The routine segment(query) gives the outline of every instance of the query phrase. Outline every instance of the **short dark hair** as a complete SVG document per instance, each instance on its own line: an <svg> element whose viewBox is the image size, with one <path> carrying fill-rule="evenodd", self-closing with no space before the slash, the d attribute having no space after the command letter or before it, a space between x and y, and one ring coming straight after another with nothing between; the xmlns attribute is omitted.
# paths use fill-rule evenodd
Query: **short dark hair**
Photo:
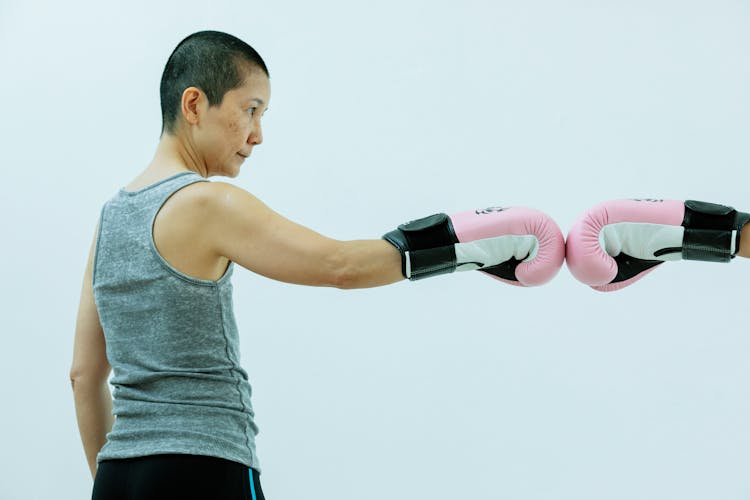
<svg viewBox="0 0 750 500"><path fill-rule="evenodd" d="M226 92L241 86L252 69L259 68L269 77L268 69L258 52L245 42L234 36L219 31L200 31L190 35L180 42L169 57L163 72L160 85L160 95L162 115L162 132L174 133L180 110L182 94L187 87L194 86L200 88L206 95L210 106L220 105Z"/></svg>

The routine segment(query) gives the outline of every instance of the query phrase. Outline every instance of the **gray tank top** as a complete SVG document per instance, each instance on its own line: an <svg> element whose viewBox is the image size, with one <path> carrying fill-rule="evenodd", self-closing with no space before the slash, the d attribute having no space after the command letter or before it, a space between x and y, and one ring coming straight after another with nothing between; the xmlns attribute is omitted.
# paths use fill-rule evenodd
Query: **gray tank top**
<svg viewBox="0 0 750 500"><path fill-rule="evenodd" d="M112 369L114 425L96 461L169 453L213 456L235 461L260 470L255 448L255 437L258 432L251 403L251 389L246 371L241 368L238 332L233 311L231 278L234 262L218 281L209 281L191 277L175 269L158 253L152 237L153 222L160 208L171 195L183 187L206 179L193 172L183 172L134 192L120 191L103 206L93 268L93 291L106 342L106 353Z"/></svg>

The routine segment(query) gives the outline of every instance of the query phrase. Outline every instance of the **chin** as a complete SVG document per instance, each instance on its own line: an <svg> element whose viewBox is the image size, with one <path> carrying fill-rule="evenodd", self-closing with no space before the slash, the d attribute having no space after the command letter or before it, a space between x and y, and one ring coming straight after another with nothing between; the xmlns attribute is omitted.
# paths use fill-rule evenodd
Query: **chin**
<svg viewBox="0 0 750 500"><path fill-rule="evenodd" d="M241 170L242 164L235 163L233 164L229 164L225 165L217 171L215 175L231 178L236 178L239 174Z"/></svg>

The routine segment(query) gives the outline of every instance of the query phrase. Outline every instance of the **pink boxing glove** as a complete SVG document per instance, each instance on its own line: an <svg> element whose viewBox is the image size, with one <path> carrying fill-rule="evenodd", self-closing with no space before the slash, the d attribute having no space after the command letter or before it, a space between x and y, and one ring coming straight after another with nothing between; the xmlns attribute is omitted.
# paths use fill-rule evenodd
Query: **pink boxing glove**
<svg viewBox="0 0 750 500"><path fill-rule="evenodd" d="M580 281L599 291L612 291L621 289L637 281L664 262L684 259L717 262L729 262L739 250L740 234L743 227L750 219L750 214L738 212L731 207L692 200L686 201L645 199L641 200L617 200L604 202L584 212L576 221L569 232L566 245L566 261L571 273Z"/></svg>
<svg viewBox="0 0 750 500"><path fill-rule="evenodd" d="M482 210L473 210L451 215L437 214L403 224L382 237L398 249L402 256L402 273L407 279L415 280L456 271L479 270L507 283L523 286L534 286L546 283L556 275L564 261L565 248L563 235L555 222L542 212L530 208L514 207L504 208L493 207Z"/></svg>

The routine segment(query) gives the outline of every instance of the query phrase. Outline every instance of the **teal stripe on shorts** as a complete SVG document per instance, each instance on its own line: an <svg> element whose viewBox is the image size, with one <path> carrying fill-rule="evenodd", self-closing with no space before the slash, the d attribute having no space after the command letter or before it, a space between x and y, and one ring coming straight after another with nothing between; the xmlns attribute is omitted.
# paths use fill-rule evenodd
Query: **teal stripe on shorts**
<svg viewBox="0 0 750 500"><path fill-rule="evenodd" d="M250 468L248 470L249 476L251 493L252 497L251 496L252 500L257 500L256 494L256 490L253 477L253 470L254 469Z"/></svg>

